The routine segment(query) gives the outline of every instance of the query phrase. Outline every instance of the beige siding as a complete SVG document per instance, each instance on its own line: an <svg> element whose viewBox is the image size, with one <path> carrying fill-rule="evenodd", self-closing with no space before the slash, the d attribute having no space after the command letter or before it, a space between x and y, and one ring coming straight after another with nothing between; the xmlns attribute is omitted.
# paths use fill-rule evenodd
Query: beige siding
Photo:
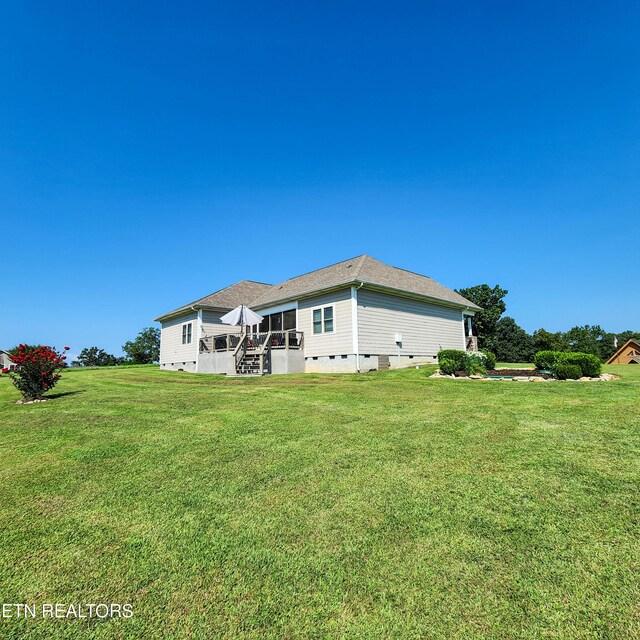
<svg viewBox="0 0 640 640"><path fill-rule="evenodd" d="M398 355L398 348L395 341L395 335L399 333L402 337L401 355L435 355L440 348L464 349L464 330L461 310L364 289L359 289L358 294L358 313L359 345L361 354L381 354Z"/></svg>
<svg viewBox="0 0 640 640"><path fill-rule="evenodd" d="M203 310L202 315L202 335L207 336L211 336L229 333L239 333L241 329L240 327L228 325L220 322L220 317L226 313L226 311L216 312Z"/></svg>
<svg viewBox="0 0 640 640"><path fill-rule="evenodd" d="M304 331L304 349L306 357L354 354L353 340L351 296L351 289L342 290L299 301L298 306L298 330ZM334 305L334 332L313 335L313 309L329 305Z"/></svg>
<svg viewBox="0 0 640 640"><path fill-rule="evenodd" d="M192 312L173 319L162 322L161 335L160 363L191 362L196 361L198 339L197 332L197 314ZM192 344L182 345L182 326L187 322L192 322Z"/></svg>

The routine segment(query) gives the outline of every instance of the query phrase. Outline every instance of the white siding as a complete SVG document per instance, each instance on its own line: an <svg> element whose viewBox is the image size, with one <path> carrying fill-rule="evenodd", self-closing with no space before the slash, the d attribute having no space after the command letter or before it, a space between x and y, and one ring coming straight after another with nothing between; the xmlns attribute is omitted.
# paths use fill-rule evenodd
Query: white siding
<svg viewBox="0 0 640 640"><path fill-rule="evenodd" d="M306 357L354 354L352 327L351 289L342 290L302 300L298 304L298 330L304 331L304 349ZM334 333L313 334L313 308L334 305Z"/></svg>
<svg viewBox="0 0 640 640"><path fill-rule="evenodd" d="M398 333L402 335L401 355L436 355L441 348L465 349L461 310L430 303L363 289L358 290L358 314L359 348L361 354L381 354L398 355L398 349L394 336Z"/></svg>
<svg viewBox="0 0 640 640"><path fill-rule="evenodd" d="M226 313L226 311L218 312L203 310L202 315L202 336L211 336L229 333L229 334L240 333L241 327L220 323L220 317Z"/></svg>
<svg viewBox="0 0 640 640"><path fill-rule="evenodd" d="M15 364L10 360L10 356L8 354L4 353L0 353L0 367L3 368L9 368L15 366Z"/></svg>
<svg viewBox="0 0 640 640"><path fill-rule="evenodd" d="M191 312L173 319L162 322L161 335L160 364L171 363L194 362L196 359L198 344L197 325L197 313ZM188 322L192 322L192 340L191 344L182 345L182 326Z"/></svg>

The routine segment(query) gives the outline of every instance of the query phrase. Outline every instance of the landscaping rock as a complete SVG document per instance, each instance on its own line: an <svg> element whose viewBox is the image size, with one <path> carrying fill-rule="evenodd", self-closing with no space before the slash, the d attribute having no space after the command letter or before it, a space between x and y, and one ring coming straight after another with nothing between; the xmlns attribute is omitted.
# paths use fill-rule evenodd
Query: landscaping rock
<svg viewBox="0 0 640 640"><path fill-rule="evenodd" d="M568 380L558 380L557 378L549 377L547 374L543 375L515 375L511 378L506 377L500 378L491 378L487 376L476 374L469 376L449 374L443 374L438 370L429 377L434 378L443 378L474 380L495 380L521 382L565 382ZM585 376L578 379L572 379L568 381L592 382L618 380L619 376L607 373L603 373L600 377L589 377ZM501 373L501 370L494 370L489 373ZM537 370L530 370L534 373L539 374ZM516 371L506 369L505 371ZM520 369L519 372L525 371Z"/></svg>

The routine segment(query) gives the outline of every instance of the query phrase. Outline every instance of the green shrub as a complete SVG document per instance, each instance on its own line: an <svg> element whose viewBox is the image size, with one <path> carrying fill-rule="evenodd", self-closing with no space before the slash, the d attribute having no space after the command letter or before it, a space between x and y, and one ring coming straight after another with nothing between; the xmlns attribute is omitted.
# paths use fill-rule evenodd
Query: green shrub
<svg viewBox="0 0 640 640"><path fill-rule="evenodd" d="M469 353L461 350L446 349L438 352L438 361L441 372L448 375L463 371L466 375L485 374L487 369L495 367L496 358L494 354L490 352L473 352Z"/></svg>
<svg viewBox="0 0 640 640"><path fill-rule="evenodd" d="M581 371L581 375L587 377L596 377L600 375L602 368L602 364L600 358L597 356L592 354L577 352L568 352L562 354L559 363L574 365L578 366Z"/></svg>
<svg viewBox="0 0 640 640"><path fill-rule="evenodd" d="M465 351L452 349L445 349L439 351L437 355L439 364L443 358L450 360L455 364L455 372L460 371L466 370L467 357L467 353Z"/></svg>
<svg viewBox="0 0 640 640"><path fill-rule="evenodd" d="M440 371L444 374L449 375L455 374L458 370L456 361L450 358L444 357L439 358L439 367Z"/></svg>
<svg viewBox="0 0 640 640"><path fill-rule="evenodd" d="M465 364L464 369L467 375L484 374L486 373L486 368L487 356L481 352L473 352L471 353L467 353L465 359Z"/></svg>
<svg viewBox="0 0 640 640"><path fill-rule="evenodd" d="M495 369L497 360L496 356L493 352L486 350L482 350L481 352L485 357L484 365L487 369L491 370Z"/></svg>
<svg viewBox="0 0 640 640"><path fill-rule="evenodd" d="M581 377L582 373L580 366L573 364L569 364L560 362L555 365L554 370L554 374L559 380L578 379Z"/></svg>
<svg viewBox="0 0 640 640"><path fill-rule="evenodd" d="M564 352L547 350L543 350L536 353L534 357L534 364L537 370L545 370L552 371L556 363L563 354Z"/></svg>
<svg viewBox="0 0 640 640"><path fill-rule="evenodd" d="M2 374L8 374L25 401L39 400L56 385L61 376L58 372L59 369L66 367L66 355L52 347L21 344L12 351L9 360L14 364L14 369L2 368ZM65 347L66 351L70 347Z"/></svg>
<svg viewBox="0 0 640 640"><path fill-rule="evenodd" d="M486 374L487 370L485 366L479 362L472 359L470 359L468 363L467 367L465 371L468 376L475 375L482 375Z"/></svg>

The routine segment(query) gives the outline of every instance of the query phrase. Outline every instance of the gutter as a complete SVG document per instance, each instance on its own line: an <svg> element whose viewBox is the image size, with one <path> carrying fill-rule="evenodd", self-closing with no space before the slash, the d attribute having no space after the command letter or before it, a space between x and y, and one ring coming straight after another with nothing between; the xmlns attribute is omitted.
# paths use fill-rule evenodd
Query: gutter
<svg viewBox="0 0 640 640"><path fill-rule="evenodd" d="M182 308L162 315L154 319L154 322L163 322L182 315L191 311L206 310L223 312L227 312L231 310L230 308L216 307L205 305L189 305Z"/></svg>

